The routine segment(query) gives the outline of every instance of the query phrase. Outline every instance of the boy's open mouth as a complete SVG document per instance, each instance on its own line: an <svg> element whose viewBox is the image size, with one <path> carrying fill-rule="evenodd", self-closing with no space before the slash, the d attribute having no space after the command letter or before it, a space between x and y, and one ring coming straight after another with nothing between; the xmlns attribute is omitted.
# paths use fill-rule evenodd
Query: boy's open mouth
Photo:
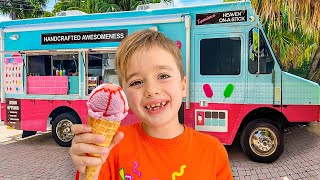
<svg viewBox="0 0 320 180"><path fill-rule="evenodd" d="M168 101L163 102L159 103L158 103L146 106L144 107L147 109L153 111L159 110L160 109L168 104Z"/></svg>

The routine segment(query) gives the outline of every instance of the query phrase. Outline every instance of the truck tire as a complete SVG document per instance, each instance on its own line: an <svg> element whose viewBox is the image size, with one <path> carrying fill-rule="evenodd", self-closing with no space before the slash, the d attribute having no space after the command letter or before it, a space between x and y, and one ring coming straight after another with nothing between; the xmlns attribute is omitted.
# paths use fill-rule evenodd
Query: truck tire
<svg viewBox="0 0 320 180"><path fill-rule="evenodd" d="M278 159L282 154L284 149L284 145L283 134L281 130L275 123L268 119L257 119L247 124L242 132L240 140L241 146L243 150L250 159L256 162L266 163L270 163Z"/></svg>
<svg viewBox="0 0 320 180"><path fill-rule="evenodd" d="M74 136L74 135L71 131L71 126L74 124L80 124L81 122L79 118L73 113L62 113L55 118L52 123L52 136L56 143L61 146L64 147L70 147L71 145L72 140Z"/></svg>

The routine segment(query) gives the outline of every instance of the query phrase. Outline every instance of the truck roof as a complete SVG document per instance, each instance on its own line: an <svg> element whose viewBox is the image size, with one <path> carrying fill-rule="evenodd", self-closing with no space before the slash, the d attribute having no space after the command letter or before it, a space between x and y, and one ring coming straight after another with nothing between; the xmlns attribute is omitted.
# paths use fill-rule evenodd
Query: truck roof
<svg viewBox="0 0 320 180"><path fill-rule="evenodd" d="M85 23L84 21L96 20L99 19L122 18L142 17L147 16L165 15L170 14L189 14L195 12L199 13L212 12L214 9L214 12L219 12L236 10L245 9L249 10L251 9L250 5L250 1L246 2L240 1L236 2L218 3L213 4L201 5L192 6L178 7L174 7L163 9L146 10L138 11L128 11L116 12L102 13L90 14L75 16L50 17L28 19L16 20L6 21L0 22L0 28L4 29L4 28L12 26L22 26L28 24L37 24L56 23L72 21L83 21L80 23Z"/></svg>

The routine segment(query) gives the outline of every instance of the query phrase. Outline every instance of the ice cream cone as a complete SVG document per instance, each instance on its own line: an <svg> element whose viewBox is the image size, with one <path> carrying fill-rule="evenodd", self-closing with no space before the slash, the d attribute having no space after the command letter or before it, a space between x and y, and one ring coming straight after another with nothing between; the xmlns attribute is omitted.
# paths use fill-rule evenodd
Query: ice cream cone
<svg viewBox="0 0 320 180"><path fill-rule="evenodd" d="M92 133L105 136L105 141L102 143L96 145L105 147L109 146L116 132L120 125L120 123L125 117L128 113L128 109L129 109L127 100L125 95L121 87L117 85L110 83L102 84L95 88L90 94L90 96L87 102L88 112L88 123L92 128ZM92 180L97 170L97 167L90 167L88 166L86 170L87 176L87 180ZM90 156L97 157L102 157L98 154L87 154Z"/></svg>
<svg viewBox="0 0 320 180"><path fill-rule="evenodd" d="M88 126L89 124L92 128L92 133L105 136L105 140L103 143L95 144L97 145L105 147L108 147L110 144L114 136L120 125L120 121L105 120L103 119L97 119L89 116L88 119ZM89 180L93 180L95 174L97 169L97 167L92 166L88 166L86 169L86 179ZM100 157L102 156L99 154L88 154L89 156Z"/></svg>

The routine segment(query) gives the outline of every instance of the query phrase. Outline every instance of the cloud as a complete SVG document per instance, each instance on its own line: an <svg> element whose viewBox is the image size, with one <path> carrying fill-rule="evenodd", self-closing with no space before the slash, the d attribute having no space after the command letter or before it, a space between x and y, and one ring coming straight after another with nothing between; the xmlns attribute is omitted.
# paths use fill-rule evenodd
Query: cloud
<svg viewBox="0 0 320 180"><path fill-rule="evenodd" d="M182 1L184 0L174 0L174 6L179 7L184 6L183 2Z"/></svg>
<svg viewBox="0 0 320 180"><path fill-rule="evenodd" d="M0 14L0 22L3 21L7 21L12 19L8 16Z"/></svg>

